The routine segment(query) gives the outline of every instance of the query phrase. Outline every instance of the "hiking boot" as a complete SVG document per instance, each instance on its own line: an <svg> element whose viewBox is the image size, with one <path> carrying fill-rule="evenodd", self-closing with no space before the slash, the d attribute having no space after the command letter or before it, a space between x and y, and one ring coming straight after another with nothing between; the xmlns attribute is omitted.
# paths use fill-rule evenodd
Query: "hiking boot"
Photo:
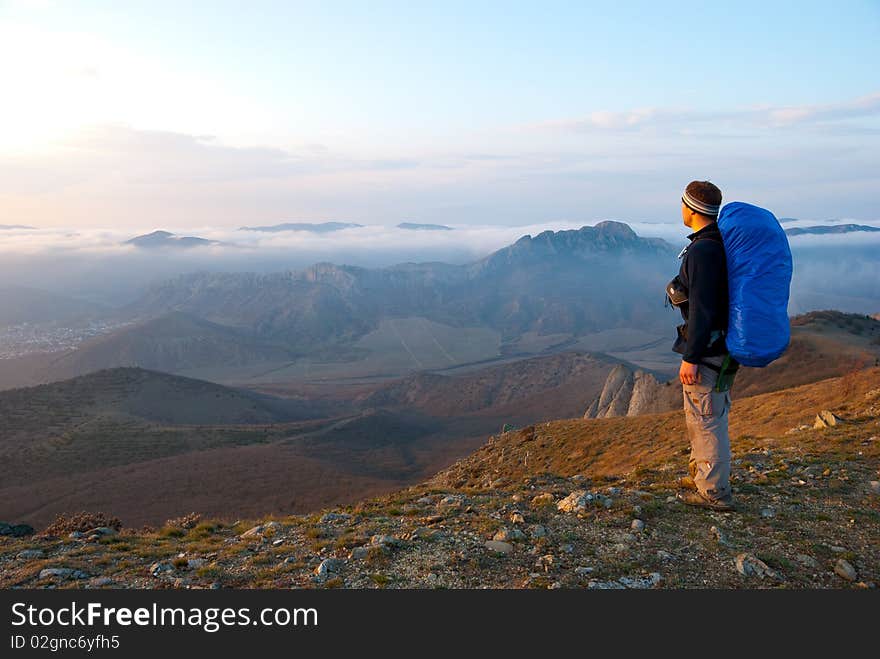
<svg viewBox="0 0 880 659"><path fill-rule="evenodd" d="M721 512L729 512L737 510L735 504L731 495L718 499L711 499L696 491L692 492L678 493L677 498L679 501L687 505L704 508Z"/></svg>
<svg viewBox="0 0 880 659"><path fill-rule="evenodd" d="M678 484L680 488L695 491L697 491L697 487L694 480L692 476L684 476L678 479Z"/></svg>

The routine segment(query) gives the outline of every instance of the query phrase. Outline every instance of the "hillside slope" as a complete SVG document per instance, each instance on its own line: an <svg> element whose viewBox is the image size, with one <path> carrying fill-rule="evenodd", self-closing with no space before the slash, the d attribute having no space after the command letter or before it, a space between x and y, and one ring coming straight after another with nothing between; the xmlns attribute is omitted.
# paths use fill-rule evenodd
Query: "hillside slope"
<svg viewBox="0 0 880 659"><path fill-rule="evenodd" d="M68 530L88 531L89 520L62 520L47 534L29 538L0 540L0 587L236 587L603 588L874 588L880 575L880 481L880 367L846 376L737 401L732 412L733 485L740 512L725 514L685 507L674 500L675 479L685 471L686 451L681 413L600 419L571 419L549 422L491 437L483 447L422 485L322 514L281 517L260 522L176 520L157 531L92 532L66 537ZM820 430L810 426L817 411L830 408L845 422Z"/></svg>
<svg viewBox="0 0 880 659"><path fill-rule="evenodd" d="M784 355L765 368L742 368L736 377L732 394L737 398L775 391L842 375L868 367L880 365L880 321L869 316L828 310L811 312L791 318L791 342ZM659 383L652 375L622 364L609 374L600 395L593 399L584 414L585 418L638 415L678 409L681 405L681 392L676 379Z"/></svg>
<svg viewBox="0 0 880 659"><path fill-rule="evenodd" d="M259 342L237 331L182 312L172 312L163 316L98 337L84 343L75 350L57 358L46 369L53 379L63 379L103 369L130 366L173 373L221 364L233 367L257 363L280 362L293 359L293 355L283 348Z"/></svg>

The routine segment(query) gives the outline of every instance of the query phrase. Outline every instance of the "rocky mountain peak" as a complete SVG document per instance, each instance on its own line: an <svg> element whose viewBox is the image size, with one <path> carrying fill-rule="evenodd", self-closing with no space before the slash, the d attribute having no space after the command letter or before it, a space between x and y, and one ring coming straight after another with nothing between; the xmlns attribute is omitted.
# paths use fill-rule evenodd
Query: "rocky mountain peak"
<svg viewBox="0 0 880 659"><path fill-rule="evenodd" d="M681 389L673 383L660 383L653 374L640 370L634 370L624 364L618 364L608 375L601 394L591 402L584 415L585 419L640 415L666 411L681 405Z"/></svg>

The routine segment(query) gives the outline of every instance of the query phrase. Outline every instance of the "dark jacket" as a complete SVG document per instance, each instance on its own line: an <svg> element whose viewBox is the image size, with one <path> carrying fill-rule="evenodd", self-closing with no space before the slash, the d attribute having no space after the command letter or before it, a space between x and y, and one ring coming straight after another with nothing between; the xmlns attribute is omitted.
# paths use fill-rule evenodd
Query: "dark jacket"
<svg viewBox="0 0 880 659"><path fill-rule="evenodd" d="M678 306L685 323L678 327L678 337L672 350L683 355L684 362L697 363L704 357L724 355L727 351L724 337L728 324L729 302L726 259L720 232L715 222L688 236L691 242L684 252L677 283L687 294L687 300Z"/></svg>

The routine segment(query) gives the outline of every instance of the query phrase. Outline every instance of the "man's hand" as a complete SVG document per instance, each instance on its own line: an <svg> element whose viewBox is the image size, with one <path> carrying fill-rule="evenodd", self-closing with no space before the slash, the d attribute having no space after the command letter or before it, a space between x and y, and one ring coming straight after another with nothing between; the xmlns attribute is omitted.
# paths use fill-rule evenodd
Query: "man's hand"
<svg viewBox="0 0 880 659"><path fill-rule="evenodd" d="M681 383L685 385L691 385L699 383L700 378L697 364L693 364L682 360L679 372L679 378Z"/></svg>

